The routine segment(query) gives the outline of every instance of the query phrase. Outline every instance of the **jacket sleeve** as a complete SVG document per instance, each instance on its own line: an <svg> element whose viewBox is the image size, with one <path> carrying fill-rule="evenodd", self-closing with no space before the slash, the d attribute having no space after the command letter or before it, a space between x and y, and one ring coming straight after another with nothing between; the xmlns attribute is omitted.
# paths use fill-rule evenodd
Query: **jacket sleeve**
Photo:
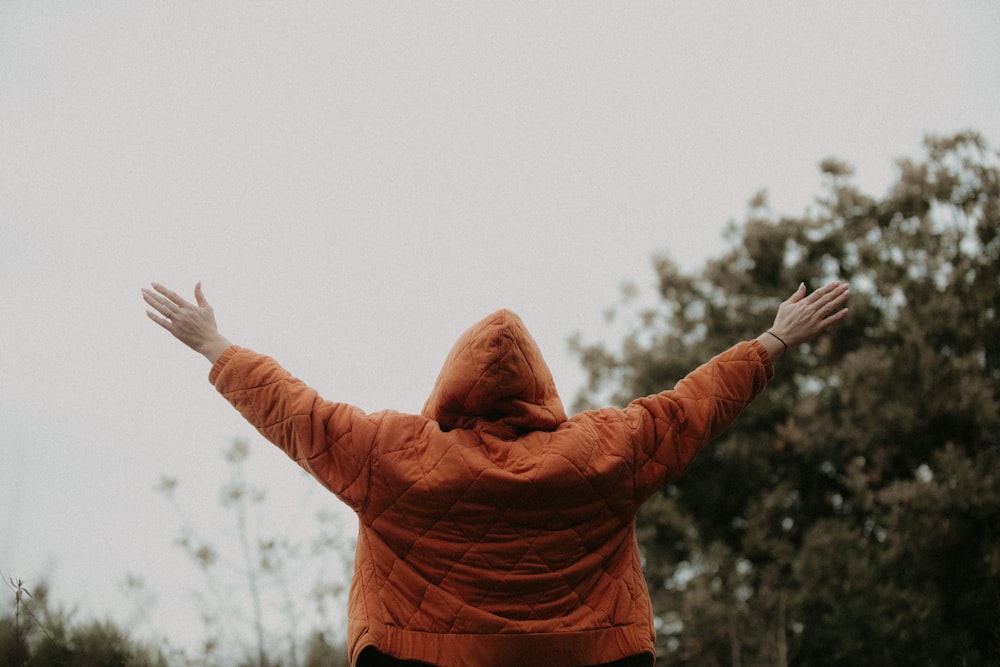
<svg viewBox="0 0 1000 667"><path fill-rule="evenodd" d="M290 374L271 358L234 345L225 351L214 364L208 379L224 397L267 439L276 445L331 491L356 510L360 508L367 495L372 446L378 426L377 418L367 415L360 409L346 404L324 401L315 391Z"/></svg>
<svg viewBox="0 0 1000 667"><path fill-rule="evenodd" d="M703 446L722 433L752 400L762 392L773 374L772 362L764 347L755 340L739 343L705 363L677 383L673 389L633 401L624 409L636 439L634 467L637 499L640 503L681 475Z"/></svg>

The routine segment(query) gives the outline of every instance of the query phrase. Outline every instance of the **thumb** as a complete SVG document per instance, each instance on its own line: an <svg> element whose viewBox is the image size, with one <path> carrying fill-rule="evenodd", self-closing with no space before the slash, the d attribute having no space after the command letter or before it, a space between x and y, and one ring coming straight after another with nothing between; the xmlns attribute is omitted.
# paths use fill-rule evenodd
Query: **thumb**
<svg viewBox="0 0 1000 667"><path fill-rule="evenodd" d="M799 301L806 296L806 287L804 281L788 300L791 304Z"/></svg>
<svg viewBox="0 0 1000 667"><path fill-rule="evenodd" d="M208 307L208 303L204 295L202 288L200 280L195 287L195 296L198 306L203 307Z"/></svg>

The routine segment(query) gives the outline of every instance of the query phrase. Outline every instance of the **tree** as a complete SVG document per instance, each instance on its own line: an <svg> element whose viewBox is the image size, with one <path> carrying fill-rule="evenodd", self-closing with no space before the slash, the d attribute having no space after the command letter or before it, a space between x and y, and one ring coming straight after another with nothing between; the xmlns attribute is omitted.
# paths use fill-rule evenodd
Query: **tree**
<svg viewBox="0 0 1000 667"><path fill-rule="evenodd" d="M851 166L834 158L820 162L824 193L799 217L778 216L769 209L765 192L752 198L745 222L728 230L728 250L690 276L664 255L654 258L659 292L648 308L623 299L627 331L618 350L575 339L574 349L590 378L576 408L607 400L619 403L666 388L708 357L767 328L779 302L804 280L812 289L836 277L852 284L850 315L830 334L783 357L768 389L717 443L702 453L685 475L642 508L637 524L659 631L659 658L665 665L995 664L1000 658L1000 213L1000 160L977 132L965 132L948 137L927 137L922 160L899 159L896 182L881 199L865 194L853 184Z"/></svg>
<svg viewBox="0 0 1000 667"><path fill-rule="evenodd" d="M183 523L176 543L204 575L204 587L196 595L205 630L200 664L234 664L234 654L241 654L240 664L249 667L271 667L346 663L345 632L335 621L346 621L346 613L332 613L346 608L347 584L352 564L353 539L344 534L340 520L329 511L317 511L307 538L293 536L285 523L275 533L261 527L268 491L255 483L247 471L251 443L235 438L223 453L229 467L229 478L220 486L220 501L234 523L237 554L220 541L202 538L177 501L178 479L164 476L157 488L171 503Z"/></svg>
<svg viewBox="0 0 1000 667"><path fill-rule="evenodd" d="M4 583L11 589L14 606L13 614L0 615L0 664L13 667L47 667L53 665L69 667L166 667L168 663L162 650L134 639L111 621L77 620L74 613L50 604L48 587L44 583L34 587L34 594L21 581L8 578Z"/></svg>
<svg viewBox="0 0 1000 667"><path fill-rule="evenodd" d="M234 656L215 656L209 651L203 656L189 657L183 649L171 647L165 638L151 642L133 638L129 631L110 620L79 619L75 610L68 610L51 602L48 586L41 582L30 590L23 581L4 577L4 582L11 592L12 612L0 612L0 664L4 667L161 667L181 665L236 664L254 664L258 656L238 662ZM324 632L315 628L303 642L305 650L304 660L290 659L286 662L265 657L266 664L276 667L302 665L306 667L345 667L349 664L345 647L340 641L331 643Z"/></svg>

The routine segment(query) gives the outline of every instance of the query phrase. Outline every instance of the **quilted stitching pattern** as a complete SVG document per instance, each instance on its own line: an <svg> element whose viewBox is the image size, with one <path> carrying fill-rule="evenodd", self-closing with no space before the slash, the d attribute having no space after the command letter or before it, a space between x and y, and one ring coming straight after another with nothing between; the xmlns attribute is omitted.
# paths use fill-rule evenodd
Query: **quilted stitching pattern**
<svg viewBox="0 0 1000 667"><path fill-rule="evenodd" d="M360 528L349 624L352 657L371 644L386 652L440 664L462 664L469 645L462 637L490 637L475 646L491 645L503 653L541 636L554 664L607 661L652 649L652 630L648 595L639 565L633 525L637 505L683 471L704 444L721 432L765 385L772 371L765 351L756 342L740 343L701 367L668 391L636 400L625 408L591 411L567 419L544 360L518 318L502 310L466 332L453 349L421 416L385 412L367 416L354 407L324 401L269 359L245 350L226 351L211 373L220 391L266 436L359 512ZM559 638L574 638L590 652L585 656ZM497 636L510 637L510 642L497 644Z"/></svg>
<svg viewBox="0 0 1000 667"><path fill-rule="evenodd" d="M393 623L411 628L414 617L423 618L425 631L454 632L465 618L476 617L481 628L463 628L467 632L482 632L483 623L493 632L522 632L533 626L554 631L574 622L596 627L631 622L630 617L610 618L608 609L594 601L592 590L623 587L631 600L635 596L622 581L601 581L599 574L614 554L628 552L634 506L631 500L629 462L620 455L603 456L596 451L597 441L583 442L572 423L554 433L537 434L519 452L508 453L500 465L479 444L475 432L462 432L464 442L441 432L418 448L407 442L379 454L381 464L373 482L373 493L393 500L369 509L362 519L373 540L379 539L387 552L385 580L390 590L397 580L404 590L387 592L395 602L385 611L395 615ZM447 597L445 606L427 605L424 598L430 592ZM581 614L592 613L592 620L581 621Z"/></svg>
<svg viewBox="0 0 1000 667"><path fill-rule="evenodd" d="M367 475L372 450L370 446L379 423L377 416L367 417L361 410L348 405L323 401L314 390L289 374L272 360L234 345L217 361L210 376L226 399L266 438L282 447L290 457L354 509L361 509L368 494Z"/></svg>
<svg viewBox="0 0 1000 667"><path fill-rule="evenodd" d="M757 341L750 341L733 347L697 369L679 382L671 391L636 400L626 409L641 439L636 451L636 469L640 503L680 475L693 460L702 447L717 436L736 419L749 402L763 391L773 372L767 353Z"/></svg>
<svg viewBox="0 0 1000 667"><path fill-rule="evenodd" d="M450 352L422 414L436 422L444 429L467 428L484 418L503 428L523 431L536 430L552 430L567 419L550 371L535 342L517 316L510 311L501 310L480 322L463 334Z"/></svg>

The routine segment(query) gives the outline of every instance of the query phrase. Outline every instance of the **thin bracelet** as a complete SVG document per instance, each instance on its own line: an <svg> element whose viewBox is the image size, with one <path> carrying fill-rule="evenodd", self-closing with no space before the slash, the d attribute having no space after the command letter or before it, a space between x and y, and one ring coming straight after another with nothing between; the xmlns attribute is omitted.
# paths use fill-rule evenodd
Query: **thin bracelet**
<svg viewBox="0 0 1000 667"><path fill-rule="evenodd" d="M783 345L785 353L786 352L788 351L788 347L784 340L783 340L771 331L767 330L768 331L764 332L770 335L776 339Z"/></svg>

